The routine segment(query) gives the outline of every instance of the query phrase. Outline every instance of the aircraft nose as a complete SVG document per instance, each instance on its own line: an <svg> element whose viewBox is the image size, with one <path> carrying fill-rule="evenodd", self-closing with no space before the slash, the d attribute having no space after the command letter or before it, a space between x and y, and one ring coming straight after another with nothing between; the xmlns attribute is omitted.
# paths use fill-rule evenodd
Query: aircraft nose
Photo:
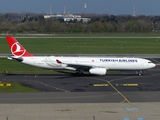
<svg viewBox="0 0 160 120"><path fill-rule="evenodd" d="M152 62L152 67L155 67L157 65L153 63Z"/></svg>

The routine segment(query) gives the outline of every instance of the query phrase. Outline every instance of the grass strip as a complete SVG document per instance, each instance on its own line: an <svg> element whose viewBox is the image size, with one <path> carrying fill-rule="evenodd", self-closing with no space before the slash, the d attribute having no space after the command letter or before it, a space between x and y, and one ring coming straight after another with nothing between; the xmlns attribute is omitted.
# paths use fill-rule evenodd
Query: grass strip
<svg viewBox="0 0 160 120"><path fill-rule="evenodd" d="M57 38L19 38L17 39L30 53L35 54L160 54L160 37L156 38L157 37L153 38L105 38ZM0 38L0 54L11 54L10 49L7 42L5 38Z"/></svg>
<svg viewBox="0 0 160 120"><path fill-rule="evenodd" d="M16 82L11 83L11 86L6 86L5 83L0 83L3 84L4 84L4 86L0 86L0 92L38 92L40 91L27 87L22 85Z"/></svg>

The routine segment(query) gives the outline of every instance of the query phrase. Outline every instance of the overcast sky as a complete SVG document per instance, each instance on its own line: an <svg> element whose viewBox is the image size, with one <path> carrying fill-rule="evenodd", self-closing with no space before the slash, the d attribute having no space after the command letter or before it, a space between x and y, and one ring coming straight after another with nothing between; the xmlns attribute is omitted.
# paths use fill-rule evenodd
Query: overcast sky
<svg viewBox="0 0 160 120"><path fill-rule="evenodd" d="M66 6L66 12L73 13L84 13L84 6L85 2L87 4L86 13L108 14L117 15L133 15L133 7L135 3L135 7L136 15L160 15L160 0L0 0L0 12L3 13L12 12L16 12L20 13L22 11L37 13L50 13L50 3L52 6L52 13L56 14L59 13L63 13L64 9L64 2Z"/></svg>

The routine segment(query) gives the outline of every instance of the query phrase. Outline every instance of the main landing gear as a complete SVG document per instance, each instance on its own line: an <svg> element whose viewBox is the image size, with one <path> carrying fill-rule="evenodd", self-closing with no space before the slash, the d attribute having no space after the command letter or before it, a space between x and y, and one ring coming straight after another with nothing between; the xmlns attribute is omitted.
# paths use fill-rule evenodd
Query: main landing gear
<svg viewBox="0 0 160 120"><path fill-rule="evenodd" d="M76 72L76 76L83 76L84 75L83 72L85 70L81 69L80 70Z"/></svg>
<svg viewBox="0 0 160 120"><path fill-rule="evenodd" d="M76 76L83 76L84 75L82 71L82 73L79 72L76 72Z"/></svg>
<svg viewBox="0 0 160 120"><path fill-rule="evenodd" d="M137 73L140 77L142 75L142 71L136 71L136 75Z"/></svg>

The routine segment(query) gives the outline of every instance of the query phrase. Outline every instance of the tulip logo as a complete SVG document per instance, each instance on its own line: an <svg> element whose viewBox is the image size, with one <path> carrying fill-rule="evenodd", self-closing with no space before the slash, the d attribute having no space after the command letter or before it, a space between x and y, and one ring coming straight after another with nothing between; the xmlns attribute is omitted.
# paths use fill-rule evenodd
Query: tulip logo
<svg viewBox="0 0 160 120"><path fill-rule="evenodd" d="M11 51L13 55L19 57L23 56L26 50L17 42L15 43L11 46Z"/></svg>

